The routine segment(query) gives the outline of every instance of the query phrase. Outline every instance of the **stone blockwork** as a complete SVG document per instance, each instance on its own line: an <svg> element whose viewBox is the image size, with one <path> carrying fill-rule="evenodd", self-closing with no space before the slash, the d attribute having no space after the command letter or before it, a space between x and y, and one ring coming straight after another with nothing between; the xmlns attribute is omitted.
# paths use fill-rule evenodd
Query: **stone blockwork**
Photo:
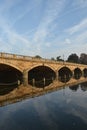
<svg viewBox="0 0 87 130"><path fill-rule="evenodd" d="M29 70L33 69L35 67L42 66L46 66L50 68L58 75L58 73L57 73L61 68L65 67L69 68L72 72L73 74L73 71L77 68L78 68L83 72L84 69L87 69L87 65L78 64L65 62L51 61L53 60L44 59L40 58L40 59L38 58L27 56L18 55L5 53L0 53L0 64L3 64L8 65L18 70L23 73L23 77L25 82L27 82L28 76L28 74Z"/></svg>

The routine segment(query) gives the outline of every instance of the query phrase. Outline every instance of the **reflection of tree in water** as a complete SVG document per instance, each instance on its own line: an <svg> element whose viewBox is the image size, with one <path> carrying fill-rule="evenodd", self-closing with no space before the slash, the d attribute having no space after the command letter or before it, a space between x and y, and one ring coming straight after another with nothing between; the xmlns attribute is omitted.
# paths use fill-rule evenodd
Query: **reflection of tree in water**
<svg viewBox="0 0 87 130"><path fill-rule="evenodd" d="M77 91L79 87L80 87L82 91L87 91L87 82L83 82L85 83L77 84L79 85L69 86L69 87L71 90L76 91Z"/></svg>
<svg viewBox="0 0 87 130"><path fill-rule="evenodd" d="M79 87L79 83L78 85L70 86L68 87L73 91L77 91Z"/></svg>
<svg viewBox="0 0 87 130"><path fill-rule="evenodd" d="M87 91L87 82L83 82L85 83L81 83L81 90L83 91Z"/></svg>

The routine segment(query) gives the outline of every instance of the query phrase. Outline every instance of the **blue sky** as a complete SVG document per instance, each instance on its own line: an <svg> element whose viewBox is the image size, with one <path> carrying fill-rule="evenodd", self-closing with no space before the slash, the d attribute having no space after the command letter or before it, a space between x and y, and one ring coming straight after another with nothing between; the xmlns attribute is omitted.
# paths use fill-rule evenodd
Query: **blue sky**
<svg viewBox="0 0 87 130"><path fill-rule="evenodd" d="M65 59L72 53L77 53L75 54L80 55L80 53L87 53L87 0L0 0L0 48L0 52L13 53L15 53L23 55L27 55L32 56L39 55L44 58L48 58L60 56L61 56L62 59L64 54Z"/></svg>

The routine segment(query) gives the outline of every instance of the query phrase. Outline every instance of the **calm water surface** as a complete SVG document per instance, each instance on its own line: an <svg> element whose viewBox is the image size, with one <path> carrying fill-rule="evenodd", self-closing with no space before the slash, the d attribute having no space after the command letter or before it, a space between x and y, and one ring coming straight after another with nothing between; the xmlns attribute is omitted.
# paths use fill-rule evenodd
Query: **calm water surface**
<svg viewBox="0 0 87 130"><path fill-rule="evenodd" d="M0 130L78 130L87 130L87 89L87 83L85 83L83 84L78 85L71 87L67 87L64 89L58 90L58 91L43 95L44 96L34 97L36 98L27 99L17 103L8 105L3 107L0 107Z"/></svg>

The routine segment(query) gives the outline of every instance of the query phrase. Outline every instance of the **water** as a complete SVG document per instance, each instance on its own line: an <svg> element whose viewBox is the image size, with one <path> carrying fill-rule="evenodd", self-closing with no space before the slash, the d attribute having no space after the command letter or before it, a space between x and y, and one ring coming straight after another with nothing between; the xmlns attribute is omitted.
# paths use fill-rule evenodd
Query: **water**
<svg viewBox="0 0 87 130"><path fill-rule="evenodd" d="M12 104L6 106L0 107L0 130L78 130L76 129L83 130L87 130L87 89L87 83L83 83L85 84L80 84L75 86L69 87L65 87L67 88L63 89L37 97L29 99L23 100L23 101Z"/></svg>

